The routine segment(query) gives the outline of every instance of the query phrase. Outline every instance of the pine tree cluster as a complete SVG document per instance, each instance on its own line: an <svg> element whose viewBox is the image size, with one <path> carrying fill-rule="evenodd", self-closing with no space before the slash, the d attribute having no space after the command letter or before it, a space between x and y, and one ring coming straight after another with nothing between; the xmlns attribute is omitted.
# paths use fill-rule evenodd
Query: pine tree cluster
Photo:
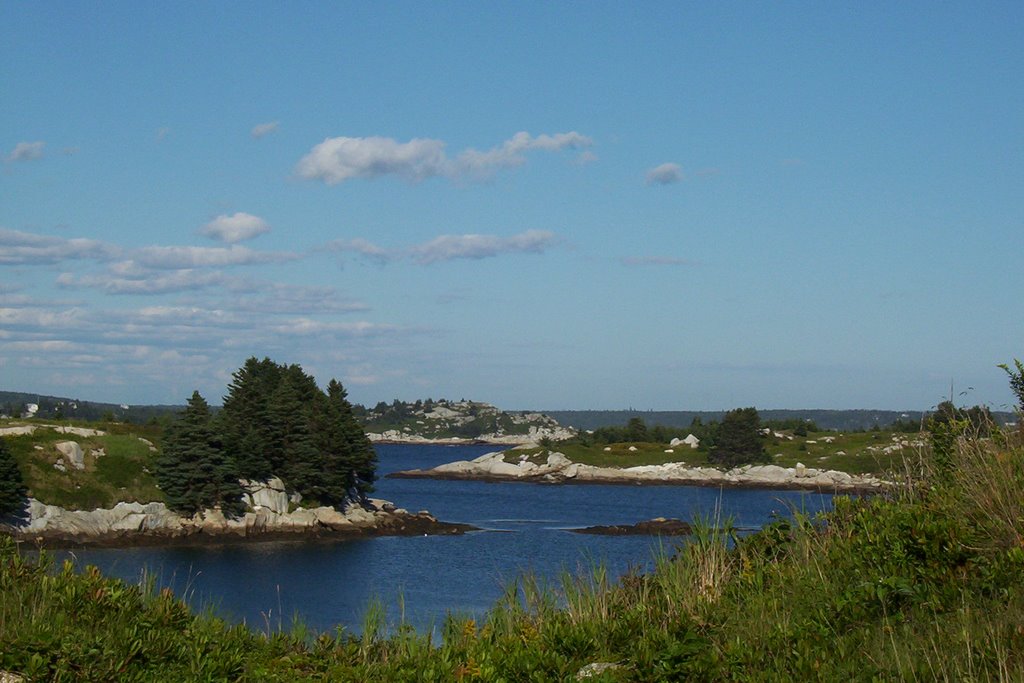
<svg viewBox="0 0 1024 683"><path fill-rule="evenodd" d="M260 360L252 357L234 374L221 411L212 418L205 400L195 392L184 414L168 432L157 468L157 477L171 507L189 513L219 504L226 512L240 509L239 479L265 480L275 475L282 479L289 490L324 505L340 506L352 493L363 494L372 490L377 454L354 416L343 385L332 378L325 393L298 365L280 365L267 358Z"/></svg>

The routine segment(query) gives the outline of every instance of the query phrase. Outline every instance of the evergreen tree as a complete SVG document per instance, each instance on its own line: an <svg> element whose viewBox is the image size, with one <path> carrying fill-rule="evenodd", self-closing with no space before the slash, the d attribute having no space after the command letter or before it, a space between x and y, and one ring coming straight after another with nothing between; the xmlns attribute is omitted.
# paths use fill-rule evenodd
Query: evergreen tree
<svg viewBox="0 0 1024 683"><path fill-rule="evenodd" d="M631 417L626 426L625 441L636 442L643 442L648 441L649 437L647 427L643 419L639 417Z"/></svg>
<svg viewBox="0 0 1024 683"><path fill-rule="evenodd" d="M768 462L769 458L765 450L759 433L760 421L756 408L750 407L730 411L726 413L715 435L715 445L708 454L709 462L731 467L743 464Z"/></svg>
<svg viewBox="0 0 1024 683"><path fill-rule="evenodd" d="M0 437L0 516L19 511L24 506L26 491L19 468L3 437Z"/></svg>
<svg viewBox="0 0 1024 683"><path fill-rule="evenodd" d="M312 382L312 391L309 390L308 378L299 367L293 365L285 369L271 402L271 411L277 442L280 446L280 451L274 454L278 459L272 462L274 473L282 477L289 487L307 497L320 498L321 492L320 479L323 475L324 465L320 450L315 447L310 427L313 405L320 391Z"/></svg>
<svg viewBox="0 0 1024 683"><path fill-rule="evenodd" d="M348 488L354 487L362 494L374 491L372 485L376 478L376 470L377 460L376 451L366 434L361 424L356 420L350 403L347 399L347 393L339 381L332 379L328 385L328 400L334 407L335 414L340 416L340 433L346 444L347 460L343 461L343 465L351 476L347 483Z"/></svg>
<svg viewBox="0 0 1024 683"><path fill-rule="evenodd" d="M161 453L156 462L156 478L167 499L168 507L189 514L218 505L228 514L240 513L242 491L234 464L224 451L212 428L209 407L199 392L195 391L181 417L168 429Z"/></svg>
<svg viewBox="0 0 1024 683"><path fill-rule="evenodd" d="M270 401L280 381L280 368L268 358L261 360L251 357L235 372L216 422L216 430L223 440L225 451L236 464L240 477L257 480L265 480L274 473L274 465L283 461L283 446L274 427Z"/></svg>

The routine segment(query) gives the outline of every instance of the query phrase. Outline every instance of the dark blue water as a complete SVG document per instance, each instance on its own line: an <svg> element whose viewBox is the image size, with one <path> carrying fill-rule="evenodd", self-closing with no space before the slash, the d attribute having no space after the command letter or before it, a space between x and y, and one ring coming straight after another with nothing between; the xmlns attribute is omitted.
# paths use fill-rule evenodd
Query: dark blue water
<svg viewBox="0 0 1024 683"><path fill-rule="evenodd" d="M211 546L73 551L77 563L97 565L104 573L137 582L144 571L156 576L158 585L169 586L198 606L209 606L227 619L243 621L258 630L288 625L295 614L315 630L332 630L339 625L357 631L371 598L380 600L392 625L403 617L419 629L441 624L447 611L480 615L501 596L503 587L524 571L555 579L563 570L584 571L601 562L614 577L635 566L650 568L654 552L670 552L682 539L580 535L564 530L569 527L632 523L660 516L687 519L714 516L717 508L741 527L757 527L793 508L813 513L831 504L830 496L789 491L724 489L670 486L548 485L381 478L373 495L415 512L425 508L443 520L469 523L490 531L457 536L395 537L323 542L269 542ZM486 446L390 446L378 446L380 474L406 469L431 467L451 460L470 459L495 448Z"/></svg>

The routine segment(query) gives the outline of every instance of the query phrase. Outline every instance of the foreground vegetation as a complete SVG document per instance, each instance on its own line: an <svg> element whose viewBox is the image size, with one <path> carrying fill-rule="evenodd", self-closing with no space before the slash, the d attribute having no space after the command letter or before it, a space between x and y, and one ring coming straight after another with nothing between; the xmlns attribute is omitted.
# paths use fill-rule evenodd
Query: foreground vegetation
<svg viewBox="0 0 1024 683"><path fill-rule="evenodd" d="M653 573L626 577L613 584L601 570L546 586L528 578L518 582L480 624L452 615L439 638L399 626L387 634L372 609L362 633L311 634L303 629L259 634L208 615L195 615L171 594L102 578L94 569L76 574L68 564L56 572L44 560L26 560L9 541L0 541L0 670L16 672L34 680L469 681L573 680L582 667L594 663L615 664L590 680L1024 680L1024 461L1022 434L997 432L989 439L959 437L946 459L937 463L925 449L907 463L908 486L887 498L837 499L835 510L823 518L780 521L751 536L737 539L722 520L705 520L698 533L673 556L660 559Z"/></svg>

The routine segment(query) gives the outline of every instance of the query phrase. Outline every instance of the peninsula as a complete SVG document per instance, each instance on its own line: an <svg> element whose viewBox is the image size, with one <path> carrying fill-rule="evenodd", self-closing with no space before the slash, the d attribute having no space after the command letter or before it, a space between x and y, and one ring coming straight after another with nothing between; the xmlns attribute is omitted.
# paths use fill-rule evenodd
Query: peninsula
<svg viewBox="0 0 1024 683"><path fill-rule="evenodd" d="M561 452L548 452L542 463L524 456L507 460L508 452L492 452L469 461L456 461L425 470L407 470L387 475L396 478L428 478L503 482L516 481L546 484L598 484L673 485L791 489L831 492L856 493L878 491L890 483L871 474L855 475L840 471L809 468L799 463L794 468L775 465L747 465L723 470L715 467L688 466L684 463L672 462L656 465L640 465L624 467L603 467L573 462Z"/></svg>

